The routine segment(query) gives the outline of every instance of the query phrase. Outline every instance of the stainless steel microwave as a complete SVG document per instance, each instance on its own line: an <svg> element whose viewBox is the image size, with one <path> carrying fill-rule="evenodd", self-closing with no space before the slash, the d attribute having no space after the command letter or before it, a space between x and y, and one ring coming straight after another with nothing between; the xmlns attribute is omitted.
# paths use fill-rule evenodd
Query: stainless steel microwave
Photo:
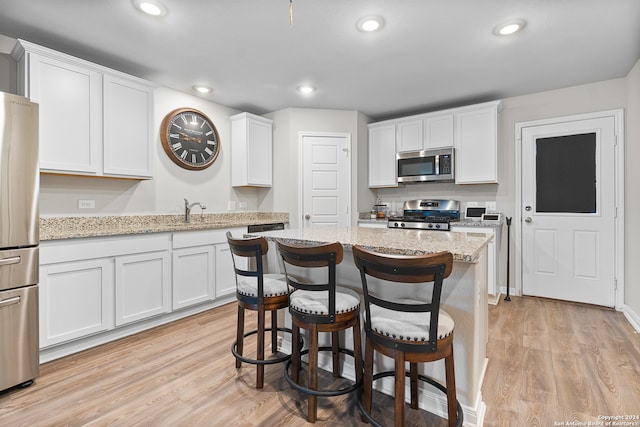
<svg viewBox="0 0 640 427"><path fill-rule="evenodd" d="M397 153L397 182L402 183L413 183L439 181L450 182L454 181L454 147L448 148Z"/></svg>

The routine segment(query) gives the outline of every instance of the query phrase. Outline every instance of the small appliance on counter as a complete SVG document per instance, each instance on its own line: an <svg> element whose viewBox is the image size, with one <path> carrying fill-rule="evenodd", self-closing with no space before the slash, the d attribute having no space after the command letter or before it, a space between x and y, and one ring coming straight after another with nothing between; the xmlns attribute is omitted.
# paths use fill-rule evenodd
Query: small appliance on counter
<svg viewBox="0 0 640 427"><path fill-rule="evenodd" d="M403 215L401 216L388 218L388 228L424 229L429 230L450 231L450 223L459 221L460 217L460 202L453 200L428 200L408 200L403 203Z"/></svg>
<svg viewBox="0 0 640 427"><path fill-rule="evenodd" d="M38 105L20 96L0 93L0 391L18 385L30 385L39 373L38 255L39 247L39 214L38 203L39 181L38 154Z"/></svg>

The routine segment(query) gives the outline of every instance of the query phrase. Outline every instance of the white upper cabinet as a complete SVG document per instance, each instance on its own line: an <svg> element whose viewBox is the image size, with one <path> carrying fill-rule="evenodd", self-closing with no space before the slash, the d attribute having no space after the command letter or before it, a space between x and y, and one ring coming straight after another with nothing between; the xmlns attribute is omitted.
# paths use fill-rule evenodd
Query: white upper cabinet
<svg viewBox="0 0 640 427"><path fill-rule="evenodd" d="M41 172L95 176L106 176L128 178L152 178L151 126L152 120L152 85L143 80L21 40L14 47L12 54L18 62L18 92L39 104L40 168Z"/></svg>
<svg viewBox="0 0 640 427"><path fill-rule="evenodd" d="M393 187L397 187L396 154L396 126L392 124L384 125L369 125L369 151L368 155L369 177L369 188Z"/></svg>
<svg viewBox="0 0 640 427"><path fill-rule="evenodd" d="M397 141L397 152L407 152L423 150L424 145L423 141L424 135L423 126L423 122L422 118L417 120L403 121L396 123Z"/></svg>
<svg viewBox="0 0 640 427"><path fill-rule="evenodd" d="M441 148L450 147L454 145L454 114L440 114L426 117L424 121L424 150Z"/></svg>
<svg viewBox="0 0 640 427"><path fill-rule="evenodd" d="M241 113L230 117L231 125L231 180L232 186L237 187L251 186L256 187L272 187L272 120L262 117L247 113Z"/></svg>
<svg viewBox="0 0 640 427"><path fill-rule="evenodd" d="M498 101L468 107L456 111L455 116L456 129L455 136L455 151L456 171L455 180L456 184L469 184L498 183L497 164L497 119L500 102Z"/></svg>

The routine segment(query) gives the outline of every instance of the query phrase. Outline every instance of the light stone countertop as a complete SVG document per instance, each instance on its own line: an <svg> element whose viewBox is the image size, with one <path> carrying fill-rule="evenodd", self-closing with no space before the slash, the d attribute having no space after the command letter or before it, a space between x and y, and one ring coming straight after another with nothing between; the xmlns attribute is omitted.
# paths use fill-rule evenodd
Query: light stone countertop
<svg viewBox="0 0 640 427"><path fill-rule="evenodd" d="M73 238L99 237L151 233L198 230L221 229L239 227L244 227L254 224L264 224L282 222L288 223L289 219L288 213L278 212L242 212L238 213L225 213L191 214L191 223L185 223L183 215L172 214L160 215L91 216L59 217L46 217L40 219L40 241L68 239Z"/></svg>
<svg viewBox="0 0 640 427"><path fill-rule="evenodd" d="M347 249L356 244L378 252L394 254L415 255L446 251L451 252L455 261L476 263L481 251L493 238L483 233L463 232L449 232L422 230L390 229L380 228L350 227L319 226L313 228L280 230L252 234L265 236L268 240L280 239L286 243L299 244L328 243L338 241Z"/></svg>

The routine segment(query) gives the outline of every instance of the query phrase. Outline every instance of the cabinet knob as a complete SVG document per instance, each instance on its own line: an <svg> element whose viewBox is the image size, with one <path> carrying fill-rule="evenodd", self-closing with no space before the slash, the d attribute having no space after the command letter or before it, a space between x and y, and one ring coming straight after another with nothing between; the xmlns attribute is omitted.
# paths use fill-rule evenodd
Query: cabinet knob
<svg viewBox="0 0 640 427"><path fill-rule="evenodd" d="M303 217L307 220L308 220L312 217L311 216L310 214L305 214L305 217Z"/></svg>

